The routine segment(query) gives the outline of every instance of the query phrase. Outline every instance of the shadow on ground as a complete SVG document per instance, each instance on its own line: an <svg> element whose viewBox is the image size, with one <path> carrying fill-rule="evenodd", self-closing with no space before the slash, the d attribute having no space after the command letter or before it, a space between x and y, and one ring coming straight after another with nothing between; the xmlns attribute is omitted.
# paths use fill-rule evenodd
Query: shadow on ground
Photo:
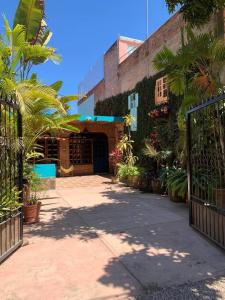
<svg viewBox="0 0 225 300"><path fill-rule="evenodd" d="M59 240L69 237L73 237L87 243L92 240L99 238L114 253L113 257L104 268L104 274L98 281L108 286L122 287L129 292L130 297L135 295L135 288L125 276L119 281L115 275L118 263L122 265L143 289L143 295L139 299L145 299L144 294L148 294L147 299L225 299L214 283L217 279L210 279L220 270L225 267L225 263L220 264L222 255L219 250L191 229L188 225L187 209L184 204L174 204L159 196L145 195L135 192L113 191L109 188L101 194L104 199L103 203L93 206L74 208L63 207L49 208L47 204L43 207L43 214L50 214L51 218L48 222L40 224L32 228L31 236L46 237ZM192 282L199 282L197 285ZM169 288L164 290L164 286Z"/></svg>

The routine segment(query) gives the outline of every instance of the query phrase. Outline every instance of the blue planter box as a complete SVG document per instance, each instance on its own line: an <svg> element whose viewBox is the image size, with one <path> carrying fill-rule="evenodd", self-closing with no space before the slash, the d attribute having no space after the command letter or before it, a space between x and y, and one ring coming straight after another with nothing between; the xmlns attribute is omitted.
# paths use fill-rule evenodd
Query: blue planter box
<svg viewBox="0 0 225 300"><path fill-rule="evenodd" d="M38 174L40 178L45 179L52 178L56 178L56 165L54 164L36 164L35 166L34 164L33 170Z"/></svg>

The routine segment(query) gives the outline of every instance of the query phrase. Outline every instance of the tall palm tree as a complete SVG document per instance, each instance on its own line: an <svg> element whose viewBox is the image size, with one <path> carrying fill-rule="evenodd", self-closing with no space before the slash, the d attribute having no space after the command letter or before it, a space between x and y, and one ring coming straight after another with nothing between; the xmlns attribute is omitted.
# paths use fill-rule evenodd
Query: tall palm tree
<svg viewBox="0 0 225 300"><path fill-rule="evenodd" d="M78 98L76 95L62 97L58 95L60 89L63 83L59 81L49 86L40 83L37 78L36 74L29 75L33 65L41 64L47 60L51 60L56 63L61 59L55 52L54 48L47 47L46 40L40 38L44 33L43 29L34 32L40 36L36 40L36 44L33 43L34 39L31 38L31 31L33 27L28 24L15 24L12 30L6 18L4 18L5 34L0 39L0 87L3 94L16 96L17 101L20 107L23 117L24 145L26 150L31 149L34 144L36 139L44 132L53 129L61 129L73 131L77 131L77 128L69 124L70 121L76 119L77 115L68 116L69 102ZM37 2L27 1L20 1L15 20L19 20L20 10L25 8L22 5ZM28 14L27 10L22 10L23 14ZM43 23L43 14L40 23L39 25ZM32 28L28 31L25 26ZM26 17L25 20L33 19Z"/></svg>

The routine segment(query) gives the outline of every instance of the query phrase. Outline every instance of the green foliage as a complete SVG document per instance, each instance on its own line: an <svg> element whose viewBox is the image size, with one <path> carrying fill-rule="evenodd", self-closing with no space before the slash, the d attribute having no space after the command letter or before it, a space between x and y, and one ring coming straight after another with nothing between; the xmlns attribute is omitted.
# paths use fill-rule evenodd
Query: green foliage
<svg viewBox="0 0 225 300"><path fill-rule="evenodd" d="M32 74L31 77L29 78L30 71L31 72L33 65L41 64L50 58L53 62L58 62L60 58L55 54L55 49L46 46L47 40L45 40L45 43L40 43L40 39L32 40L32 42L27 39L27 25L22 22L20 24L15 23L14 28L11 29L6 18L4 18L5 35L0 36L0 89L4 95L16 97L16 99L20 107L20 109L23 116L24 148L26 154L31 151L36 139L42 134L47 131L60 130L77 131L79 130L70 124L69 123L71 120L75 120L77 118L77 115L69 116L67 113L70 107L69 103L78 97L75 95L64 96L62 97L58 95L58 93L63 83L60 81L48 86L41 83L38 80L37 74ZM17 12L16 22L19 22L17 18L22 18L20 14L22 9L22 14L27 13L28 15L30 13L32 14L32 5L38 5L39 10L39 4L37 4L39 1L37 1L31 5L31 2L27 3L21 1ZM40 36L41 33L44 34L44 28L41 29L43 20L38 25L35 23ZM31 12L23 12L24 7L29 3ZM29 19L30 17L26 16Z"/></svg>
<svg viewBox="0 0 225 300"><path fill-rule="evenodd" d="M172 196L177 196L183 198L184 200L187 194L188 186L188 182L187 171L180 168L178 169L171 169L168 174L167 177L167 187L170 192L171 190Z"/></svg>
<svg viewBox="0 0 225 300"><path fill-rule="evenodd" d="M168 6L169 12L173 13L177 8L179 6L181 6L181 12L183 13L184 17L185 20L192 25L196 26L200 26L208 22L213 14L219 10L224 8L225 4L225 0L166 0L166 2Z"/></svg>
<svg viewBox="0 0 225 300"><path fill-rule="evenodd" d="M139 165L150 166L150 161L143 157L144 140L149 137L152 131L156 131L159 136L161 150L168 150L175 152L179 132L177 124L177 112L182 101L182 97L176 96L170 93L169 101L170 111L167 117L154 119L150 118L148 114L151 111L156 108L155 103L155 84L157 79L163 76L163 72L152 77L144 79L136 85L135 89L97 103L95 111L95 115L106 115L121 116L129 113L128 108L128 96L134 92L139 94L139 99L137 132L131 132L134 150L134 155L139 157Z"/></svg>
<svg viewBox="0 0 225 300"><path fill-rule="evenodd" d="M5 184L7 185L3 188L2 193L0 204L0 219L2 222L3 218L4 218L8 216L16 209L21 206L21 203L19 203L19 197L20 193L17 188L18 187L12 187L8 184Z"/></svg>
<svg viewBox="0 0 225 300"><path fill-rule="evenodd" d="M157 54L154 59L154 65L157 70L167 74L168 82L171 91L176 95L183 95L183 100L177 117L177 121L180 131L179 136L179 140L177 144L177 155L183 168L186 168L186 113L190 106L197 104L210 97L217 95L219 90L223 85L221 78L221 75L225 61L225 46L224 41L216 35L211 33L205 33L195 34L189 25L183 34L183 44L176 54L166 47Z"/></svg>
<svg viewBox="0 0 225 300"><path fill-rule="evenodd" d="M160 178L163 184L171 193L173 197L176 196L180 197L184 199L186 198L188 190L188 179L187 170L180 168L173 167L171 168L166 168L162 169ZM213 191L213 186L214 188L218 179L216 177L214 178L209 174L206 169L200 169L198 170L193 170L192 179L192 186L193 190L195 190L195 194L199 193L199 195L205 194L206 199L212 199Z"/></svg>
<svg viewBox="0 0 225 300"><path fill-rule="evenodd" d="M117 176L121 179L126 179L130 176L140 176L144 173L144 169L140 167L136 166L130 166L126 164L118 164L118 171Z"/></svg>
<svg viewBox="0 0 225 300"><path fill-rule="evenodd" d="M17 25L18 24L23 25L26 29L26 40L30 42L32 42L38 35L41 29L41 23L44 18L44 1L42 0L20 0L15 16L14 21L14 29Z"/></svg>
<svg viewBox="0 0 225 300"><path fill-rule="evenodd" d="M24 163L24 170L23 176L24 174L24 179L26 180L30 190L31 191L29 199L26 199L24 205L32 205L36 204L39 200L39 193L44 190L44 187L40 177L39 176L33 169L33 166L30 162L29 164L29 160L33 158L37 158L40 159L40 153L36 152L32 152L28 154L27 153L26 159Z"/></svg>
<svg viewBox="0 0 225 300"><path fill-rule="evenodd" d="M167 150L158 151L153 147L149 141L150 140L146 140L145 142L145 146L143 150L143 154L146 156L151 158L157 161L158 162L162 162L167 160L171 155L172 154L171 151Z"/></svg>

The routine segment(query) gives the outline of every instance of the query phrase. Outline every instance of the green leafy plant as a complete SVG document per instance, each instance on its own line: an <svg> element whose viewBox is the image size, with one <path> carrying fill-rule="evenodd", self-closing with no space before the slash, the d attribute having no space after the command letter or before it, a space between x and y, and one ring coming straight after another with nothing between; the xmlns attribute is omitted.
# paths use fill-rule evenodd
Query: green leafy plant
<svg viewBox="0 0 225 300"><path fill-rule="evenodd" d="M182 33L182 45L177 53L173 53L169 48L165 47L156 55L153 61L156 70L163 72L167 75L170 91L176 95L182 95L183 99L178 114L177 119L179 130L179 140L177 144L177 155L183 168L186 168L186 113L191 105L195 105L208 98L217 95L219 88L222 88L222 72L225 61L225 47L224 40L211 32L196 34L188 25Z"/></svg>
<svg viewBox="0 0 225 300"><path fill-rule="evenodd" d="M19 207L21 207L21 203L19 202L20 192L19 192L17 187L11 187L8 183L4 189L3 187L3 192L1 197L0 206L0 220L1 220L10 215L15 210Z"/></svg>
<svg viewBox="0 0 225 300"><path fill-rule="evenodd" d="M170 191L173 197L176 196L183 198L181 199L186 199L188 190L188 175L185 169L173 167L174 168L164 168L161 173L161 180L166 187L168 191ZM204 193L207 200L208 199L212 199L213 189L217 180L216 178L209 177L209 175L205 169L200 169L198 170L194 170L192 174L192 187L193 191L192 192L196 194L200 193L200 194Z"/></svg>
<svg viewBox="0 0 225 300"><path fill-rule="evenodd" d="M166 178L167 186L168 190L171 191L173 197L176 196L180 197L184 199L186 198L188 187L188 179L186 170L184 170L180 168L176 169L171 169L167 175L167 180Z"/></svg>
<svg viewBox="0 0 225 300"><path fill-rule="evenodd" d="M127 134L124 134L122 138L119 142L117 146L117 149L123 154L123 158L124 162L128 164L130 166L134 166L138 159L138 157L133 154L133 145L134 141L131 138L131 132L130 127L133 119L131 115L126 115L124 118L124 123L126 127L127 130Z"/></svg>
<svg viewBox="0 0 225 300"><path fill-rule="evenodd" d="M144 174L144 168L137 166L130 166L126 164L118 164L118 177L121 179L126 179L130 176L142 176L140 175Z"/></svg>
<svg viewBox="0 0 225 300"><path fill-rule="evenodd" d="M223 0L206 0L208 1L200 0L166 0L167 5L170 13L171 12L172 13L179 7L184 16L184 19L192 25L196 26L200 27L199 26L203 25L209 21L211 16L219 10L224 8L225 6L225 1Z"/></svg>

